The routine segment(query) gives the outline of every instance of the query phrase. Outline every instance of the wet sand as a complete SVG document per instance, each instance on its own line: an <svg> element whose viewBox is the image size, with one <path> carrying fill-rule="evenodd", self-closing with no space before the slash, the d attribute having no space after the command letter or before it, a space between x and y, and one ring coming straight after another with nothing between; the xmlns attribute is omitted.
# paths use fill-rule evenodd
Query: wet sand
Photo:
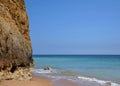
<svg viewBox="0 0 120 86"><path fill-rule="evenodd" d="M65 79L61 79L53 81L54 86L83 86L81 85L76 83Z"/></svg>

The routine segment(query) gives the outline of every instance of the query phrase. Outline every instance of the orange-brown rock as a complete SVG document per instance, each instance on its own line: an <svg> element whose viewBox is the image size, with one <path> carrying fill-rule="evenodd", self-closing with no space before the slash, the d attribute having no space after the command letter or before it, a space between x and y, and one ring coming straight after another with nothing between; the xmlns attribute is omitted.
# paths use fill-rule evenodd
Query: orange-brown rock
<svg viewBox="0 0 120 86"><path fill-rule="evenodd" d="M33 63L32 55L32 51L30 38L29 33L29 26L28 17L26 12L25 3L24 5L24 0L0 0L0 71L3 75L7 75L2 73L14 73L19 68L30 68Z"/></svg>

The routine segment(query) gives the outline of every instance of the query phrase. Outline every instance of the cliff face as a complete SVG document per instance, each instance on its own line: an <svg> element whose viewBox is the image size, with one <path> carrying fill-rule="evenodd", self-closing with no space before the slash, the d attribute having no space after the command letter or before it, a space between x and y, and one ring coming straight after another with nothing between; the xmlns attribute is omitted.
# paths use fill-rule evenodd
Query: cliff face
<svg viewBox="0 0 120 86"><path fill-rule="evenodd" d="M25 70L30 71L26 69L29 69L33 63L32 56L32 51L30 39L29 32L29 27L28 18L26 12L25 5L23 0L0 0L0 79L6 79L10 78L14 79L15 78L14 76L10 76L10 74L14 75L16 71ZM28 76L30 76L29 74ZM7 74L9 75L6 75Z"/></svg>

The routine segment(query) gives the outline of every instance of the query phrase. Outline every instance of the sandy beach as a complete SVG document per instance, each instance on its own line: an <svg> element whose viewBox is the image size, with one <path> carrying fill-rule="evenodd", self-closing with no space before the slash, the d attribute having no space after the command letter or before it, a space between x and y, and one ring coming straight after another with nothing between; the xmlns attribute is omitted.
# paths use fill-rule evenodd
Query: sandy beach
<svg viewBox="0 0 120 86"><path fill-rule="evenodd" d="M33 76L32 80L19 81L15 80L8 80L0 81L0 86L53 86L51 81L50 80L46 78Z"/></svg>

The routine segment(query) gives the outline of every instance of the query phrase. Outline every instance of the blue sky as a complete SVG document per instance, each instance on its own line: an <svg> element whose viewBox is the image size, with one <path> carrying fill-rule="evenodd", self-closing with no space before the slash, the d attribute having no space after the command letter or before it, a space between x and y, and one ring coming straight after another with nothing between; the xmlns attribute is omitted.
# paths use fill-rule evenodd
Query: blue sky
<svg viewBox="0 0 120 86"><path fill-rule="evenodd" d="M31 37L33 50L33 54L120 54L120 0L25 0L26 5L29 18L30 28L31 34L30 32Z"/></svg>

